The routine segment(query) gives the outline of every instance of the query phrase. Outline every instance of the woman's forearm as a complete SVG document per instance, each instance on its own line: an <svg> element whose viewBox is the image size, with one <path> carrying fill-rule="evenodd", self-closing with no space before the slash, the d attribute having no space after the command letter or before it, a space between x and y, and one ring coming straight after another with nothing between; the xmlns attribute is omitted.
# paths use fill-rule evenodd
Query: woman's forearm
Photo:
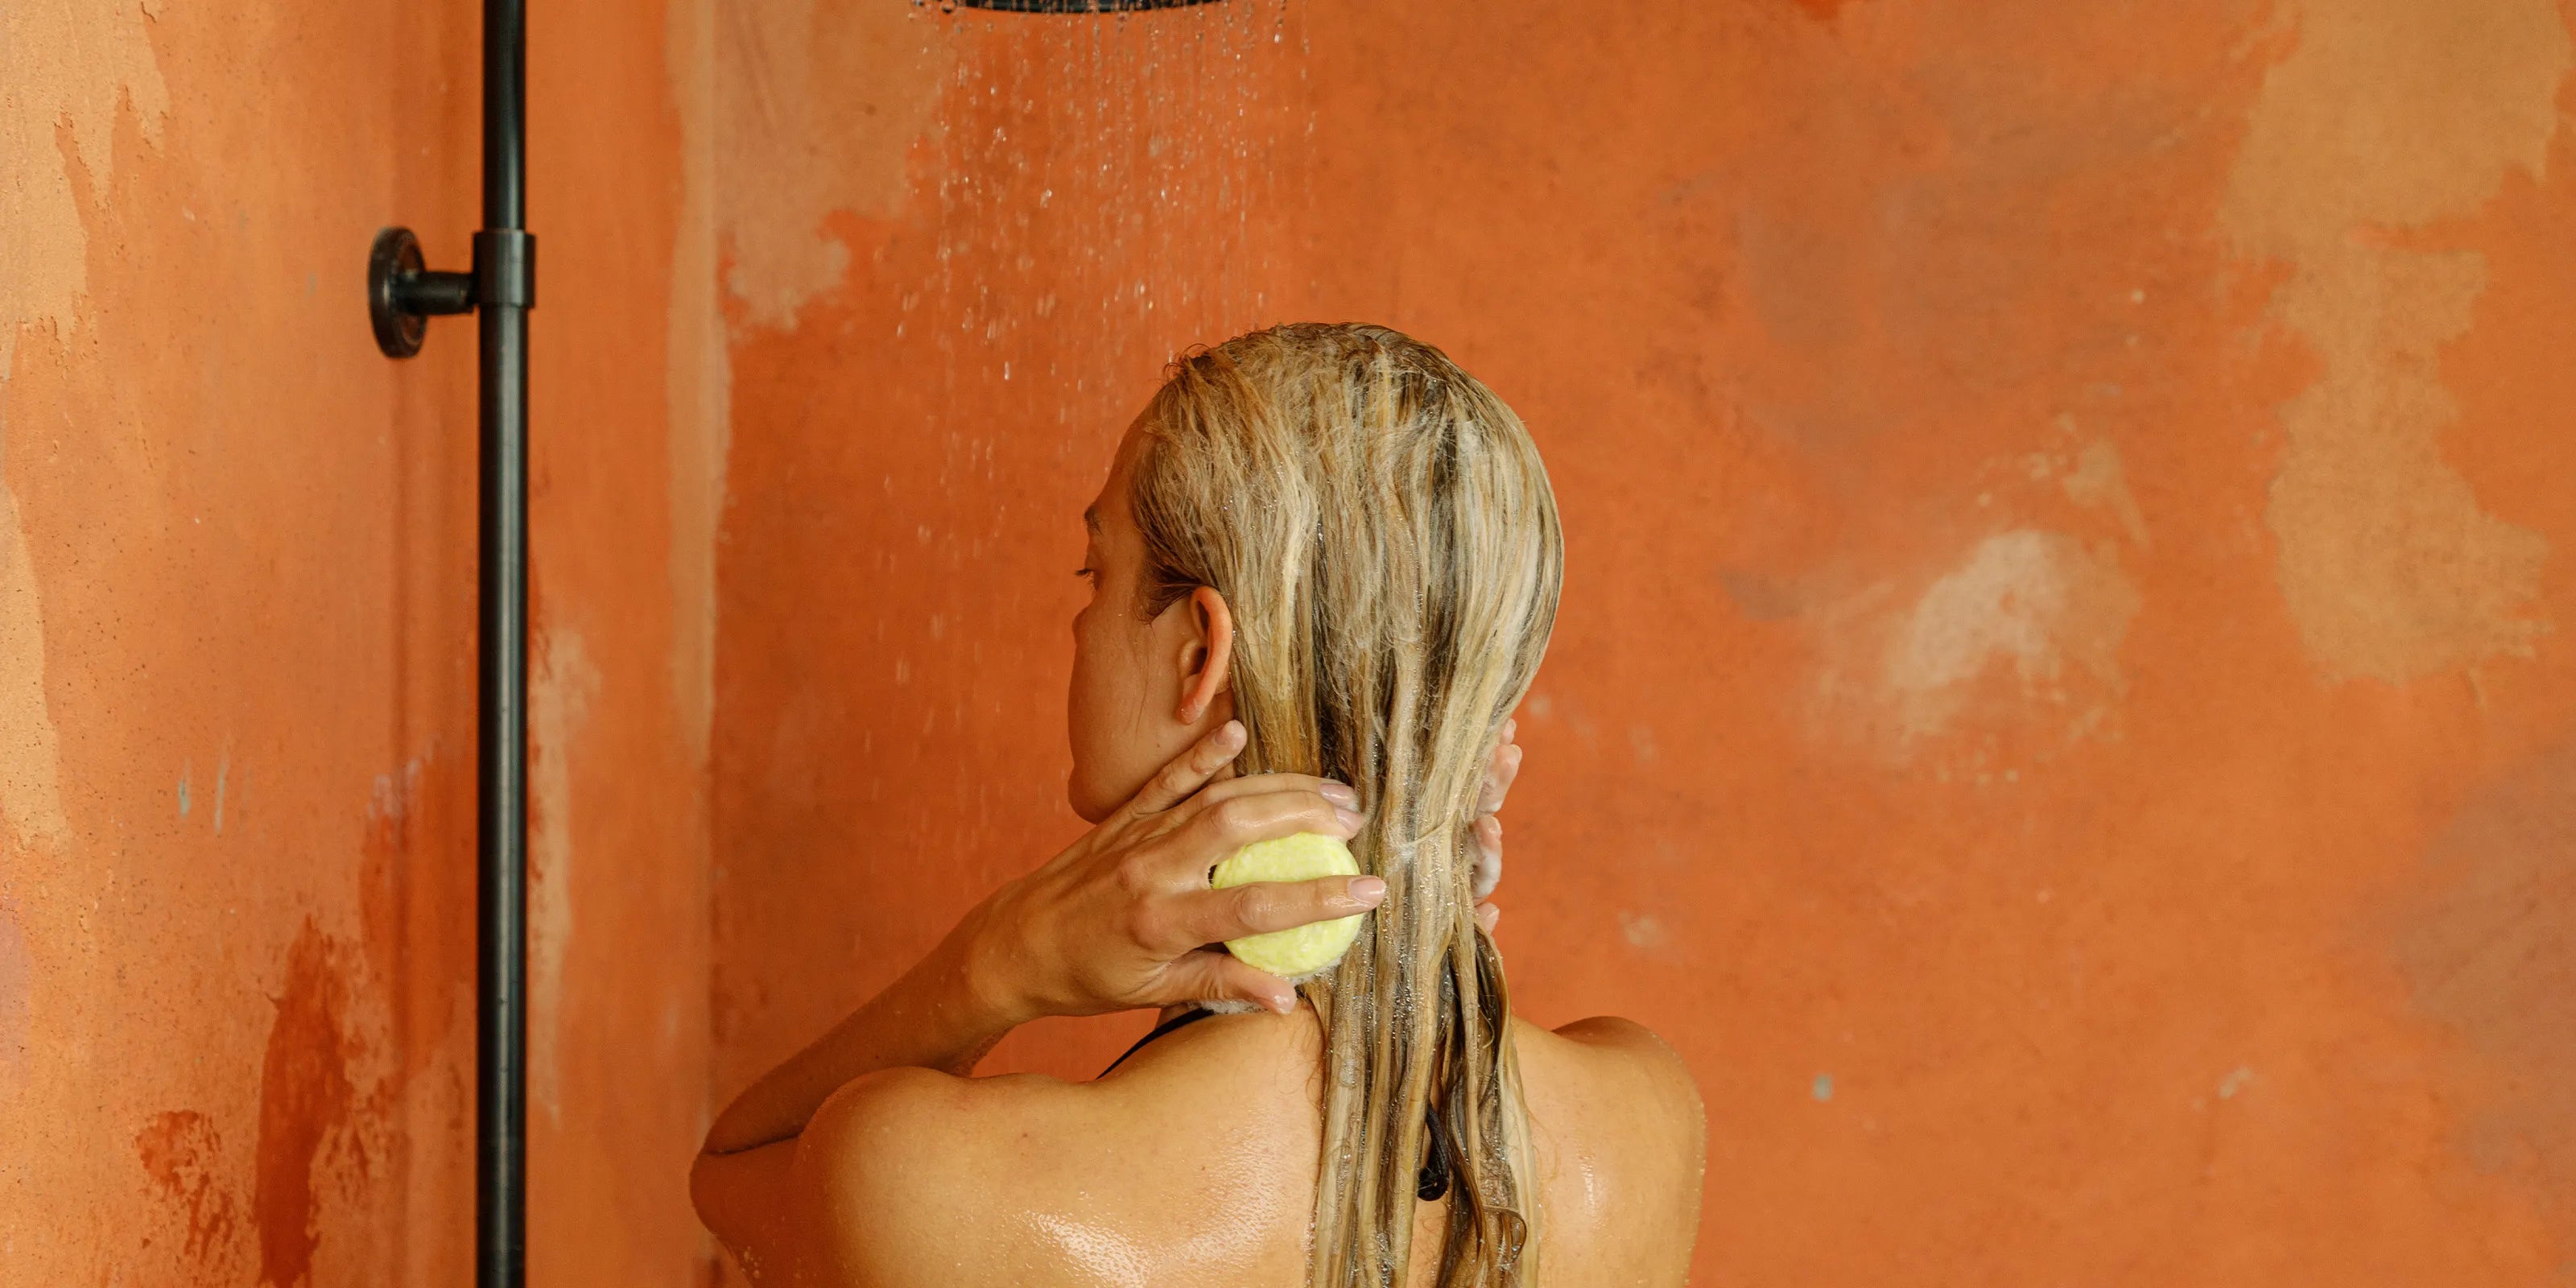
<svg viewBox="0 0 2576 1288"><path fill-rule="evenodd" d="M796 1137L824 1101L852 1079L884 1069L913 1065L963 1075L1023 1018L977 974L973 948L980 908L912 969L821 1037L743 1091L716 1119L702 1147L706 1154L731 1154Z"/></svg>

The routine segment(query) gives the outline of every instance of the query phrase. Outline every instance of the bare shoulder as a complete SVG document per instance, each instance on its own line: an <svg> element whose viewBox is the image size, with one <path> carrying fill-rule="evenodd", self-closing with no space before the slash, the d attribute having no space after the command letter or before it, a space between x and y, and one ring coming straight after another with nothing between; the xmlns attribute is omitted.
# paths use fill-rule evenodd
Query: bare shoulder
<svg viewBox="0 0 2576 1288"><path fill-rule="evenodd" d="M1627 1103L1697 1117L1702 1113L1696 1084L1680 1054L1645 1026L1617 1016L1595 1016L1548 1030L1514 1017L1514 1041L1526 1068L1534 1060L1546 1071L1570 1078L1569 1089L1588 1087L1636 1098Z"/></svg>
<svg viewBox="0 0 2576 1288"><path fill-rule="evenodd" d="M1311 1019L1248 1015L1211 1018L1165 1036L1099 1082L1077 1083L1030 1075L972 1079L916 1069L891 1070L853 1081L816 1113L797 1152L800 1187L816 1203L835 1283L854 1285L1290 1283L1303 1264L1302 1238L1314 1182L1316 1040Z"/></svg>
<svg viewBox="0 0 2576 1288"><path fill-rule="evenodd" d="M1549 1031L1516 1019L1514 1035L1542 1200L1542 1282L1550 1284L1681 1284L1685 1278L1698 1219L1706 1140L1705 1114L1696 1085L1679 1054L1645 1027L1617 1017L1594 1017Z"/></svg>
<svg viewBox="0 0 2576 1288"><path fill-rule="evenodd" d="M944 1262L968 1279L976 1278L990 1246L980 1241L943 1241L940 1232L973 1215L956 1210L962 1196L992 1188L992 1177L970 1190L966 1182L991 1154L990 1143L1010 1107L1026 1113L1046 1098L1046 1088L1032 1084L1019 1096L997 1095L974 1081L919 1068L895 1068L871 1074L846 1084L819 1108L798 1139L794 1162L795 1199L806 1208L808 1282L817 1285L894 1285L925 1281L931 1266Z"/></svg>

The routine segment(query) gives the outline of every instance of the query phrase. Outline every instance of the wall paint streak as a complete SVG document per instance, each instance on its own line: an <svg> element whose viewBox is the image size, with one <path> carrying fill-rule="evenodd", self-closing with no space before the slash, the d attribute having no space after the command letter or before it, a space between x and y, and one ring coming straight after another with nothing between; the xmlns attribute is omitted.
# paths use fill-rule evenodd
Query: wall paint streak
<svg viewBox="0 0 2576 1288"><path fill-rule="evenodd" d="M171 1110L156 1116L134 1138L138 1162L168 1203L185 1211L186 1233L181 1252L192 1264L209 1269L223 1268L233 1255L239 1214L236 1199L228 1184L221 1137L207 1116L193 1110Z"/></svg>
<svg viewBox="0 0 2576 1288"><path fill-rule="evenodd" d="M666 9L666 67L678 139L679 188L667 310L665 407L669 425L667 449L672 492L670 576L676 637L672 674L674 707L681 713L692 761L703 776L713 715L716 629L716 541L725 499L727 356L720 303L716 165L716 17L714 0L671 0Z"/></svg>
<svg viewBox="0 0 2576 1288"><path fill-rule="evenodd" d="M529 1095L538 1110L560 1125L563 1109L564 991L567 961L576 933L574 779L584 729L602 680L578 633L558 624L539 637L531 679L529 713L529 846L528 935L530 1059Z"/></svg>
<svg viewBox="0 0 2576 1288"><path fill-rule="evenodd" d="M69 828L61 797L59 737L48 707L41 594L15 499L0 476L0 731L0 799L0 811L20 847L59 845Z"/></svg>
<svg viewBox="0 0 2576 1288"><path fill-rule="evenodd" d="M2393 683L2528 650L2545 623L2534 602L2549 544L2537 533L2485 514L2467 482L2445 459L2439 439L2457 419L2456 400L2440 379L2440 351L2464 335L2487 277L2484 255L2406 234L2480 209L2510 170L2539 171L2559 123L2557 91L2570 62L2564 18L2552 0L2467 0L2430 6L2405 0L2305 0L2293 5L2297 47L2268 73L2231 176L2221 224L2242 254L2288 262L2293 276L2274 295L2272 318L2314 347L2322 373L2280 410L2286 444L2265 517L2278 542L2279 585L2308 652L2328 679L2373 678Z"/></svg>
<svg viewBox="0 0 2576 1288"><path fill-rule="evenodd" d="M350 1071L357 1045L343 1019L350 1003L343 950L308 920L290 950L262 1067L253 1218L259 1241L259 1282L277 1288L296 1288L310 1281L321 1233L319 1219L329 1160L325 1152L349 1126L355 1095Z"/></svg>
<svg viewBox="0 0 2576 1288"><path fill-rule="evenodd" d="M72 165L83 167L85 184L103 190L114 178L113 130L121 110L133 113L146 142L158 147L170 99L146 30L158 5L101 0L13 0L0 19L0 129L0 263L10 266L0 277L0 382L9 378L21 327L33 324L72 331L86 291L87 233L74 193Z"/></svg>
<svg viewBox="0 0 2576 1288"><path fill-rule="evenodd" d="M751 0L722 7L722 38L715 42L715 135L727 168L762 181L723 183L714 198L726 261L724 284L748 325L790 327L804 301L843 282L851 248L824 228L826 217L840 211L877 219L895 212L905 193L905 162L914 140L931 127L933 107L952 61L948 42L908 3L869 3L827 9L810 0Z"/></svg>

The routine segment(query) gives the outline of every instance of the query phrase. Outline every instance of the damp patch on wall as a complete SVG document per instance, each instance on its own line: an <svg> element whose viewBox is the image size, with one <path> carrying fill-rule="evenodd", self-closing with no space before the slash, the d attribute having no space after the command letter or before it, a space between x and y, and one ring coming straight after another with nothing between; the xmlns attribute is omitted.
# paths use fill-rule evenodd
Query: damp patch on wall
<svg viewBox="0 0 2576 1288"><path fill-rule="evenodd" d="M562 1115L562 1024L567 953L575 932L572 753L602 679L579 633L556 627L540 636L530 689L530 867L528 897L529 937L530 1100L540 1112L559 1123Z"/></svg>
<svg viewBox="0 0 2576 1288"><path fill-rule="evenodd" d="M789 329L805 301L840 284L849 265L849 248L824 230L825 217L840 211L881 219L897 213L907 192L905 161L914 141L932 127L931 114L954 56L952 35L900 3L826 8L809 0L754 0L725 10L715 54L716 147L726 176L714 195L727 292L750 325Z"/></svg>
<svg viewBox="0 0 2576 1288"><path fill-rule="evenodd" d="M17 505L4 480L0 481L0 727L10 731L0 742L0 811L18 847L57 846L67 840L68 822L61 802L59 737L50 712L46 689L41 593Z"/></svg>
<svg viewBox="0 0 2576 1288"><path fill-rule="evenodd" d="M2221 229L2239 255L2287 264L2291 275L2272 297L2269 319L2314 350L2317 380L2279 409L2285 442L2265 516L2277 543L2277 581L2307 654L2327 679L2375 678L2393 683L2526 651L2545 623L2535 602L2548 545L2541 535L2490 516L2440 448L2459 411L2439 372L2441 347L2465 334L2487 274L2483 254L2405 244L2394 234L2477 212L2511 169L2539 172L2559 121L2558 89L2571 61L2568 30L2554 0L2304 0L2290 7L2296 45L2269 73L2251 113L2220 212Z"/></svg>
<svg viewBox="0 0 2576 1288"><path fill-rule="evenodd" d="M1826 656L1817 694L1828 725L1853 731L1891 760L1908 762L1945 736L2032 731L2059 745L2116 734L2126 684L2119 653L2143 601L2110 543L2033 526L1983 536L1911 593L1883 582L1822 609L1817 620Z"/></svg>
<svg viewBox="0 0 2576 1288"><path fill-rule="evenodd" d="M114 169L114 127L119 111L133 111L146 143L158 146L170 100L146 30L156 5L108 0L12 0L0 15L0 151L0 287L0 381L9 378L19 329L32 323L70 331L86 291L87 233L75 188L75 163L82 187L104 190Z"/></svg>
<svg viewBox="0 0 2576 1288"><path fill-rule="evenodd" d="M2418 881L2405 887L2389 942L2392 959L2409 984L2414 1008L2462 1043L2484 1067L2479 1072L2444 1078L2445 1085L2486 1090L2472 1100L2458 1147L2476 1167L2493 1174L2535 1170L2550 1191L2563 1195L2576 1185L2576 744L2539 754L2469 797L2428 845Z"/></svg>

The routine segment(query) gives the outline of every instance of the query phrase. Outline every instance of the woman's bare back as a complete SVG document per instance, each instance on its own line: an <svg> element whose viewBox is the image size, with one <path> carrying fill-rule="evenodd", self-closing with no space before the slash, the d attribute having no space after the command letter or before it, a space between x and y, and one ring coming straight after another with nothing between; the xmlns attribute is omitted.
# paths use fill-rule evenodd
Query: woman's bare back
<svg viewBox="0 0 2576 1288"><path fill-rule="evenodd" d="M1303 1285L1317 1169L1320 1039L1311 1010L1222 1016L1165 1035L1098 1082L1075 1084L1031 1075L968 1080L919 1069L894 1069L853 1082L817 1114L796 1148L797 1191L822 1239L804 1276L815 1282L873 1286L950 1285ZM1705 1132L1696 1090L1677 1056L1640 1026L1605 1017L1548 1031L1514 1020L1540 1197L1539 1288L1682 1284L1698 1215ZM1428 1201L1418 1211L1411 1283L1428 1286L1443 1206Z"/></svg>

